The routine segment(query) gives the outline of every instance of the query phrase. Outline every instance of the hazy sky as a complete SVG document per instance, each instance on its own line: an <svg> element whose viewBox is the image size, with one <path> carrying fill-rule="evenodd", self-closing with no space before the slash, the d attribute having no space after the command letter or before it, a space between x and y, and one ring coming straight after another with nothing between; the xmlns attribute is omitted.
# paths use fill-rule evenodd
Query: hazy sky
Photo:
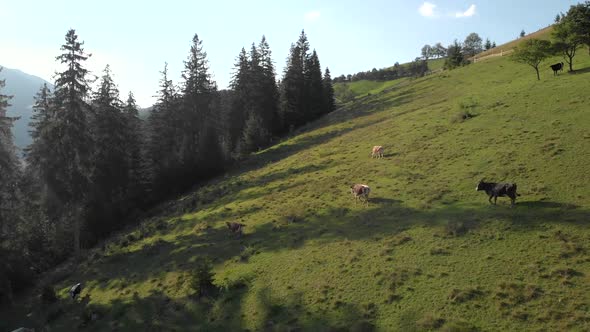
<svg viewBox="0 0 590 332"><path fill-rule="evenodd" d="M235 60L242 46L248 48L252 42L258 43L263 33L267 38L280 77L291 43L295 42L301 30L305 29L312 48L317 50L322 67L329 66L333 77L410 61L419 55L422 45L441 42L446 46L456 39L461 41L471 32L476 32L484 39L488 37L499 45L516 37L523 28L528 33L550 25L558 12L566 12L569 6L580 1L570 0L418 1L371 0L358 1L280 1L177 1L173 0L161 1L70 1L60 0L48 1L2 0L0 4L0 65L21 70L53 82L53 74L59 67L54 60L69 28L74 28L85 43L85 50L93 55L86 65L98 76L106 64L110 64L123 98L131 89L143 108L153 103L164 61L169 63L170 76L177 84L194 34L198 34L208 55L211 71L220 88L227 88Z"/></svg>

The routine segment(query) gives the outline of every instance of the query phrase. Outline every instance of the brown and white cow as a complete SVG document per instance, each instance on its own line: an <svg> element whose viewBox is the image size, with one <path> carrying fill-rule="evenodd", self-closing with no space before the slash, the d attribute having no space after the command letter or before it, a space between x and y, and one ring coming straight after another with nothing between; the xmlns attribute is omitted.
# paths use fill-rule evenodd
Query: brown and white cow
<svg viewBox="0 0 590 332"><path fill-rule="evenodd" d="M226 224L231 233L236 234L240 237L241 237L243 233L243 229L246 225L236 222L226 222Z"/></svg>
<svg viewBox="0 0 590 332"><path fill-rule="evenodd" d="M368 185L362 184L355 184L351 186L351 192L356 201L357 200L358 200L362 202L363 198L364 198L366 204L368 205L369 200L370 188Z"/></svg>
<svg viewBox="0 0 590 332"><path fill-rule="evenodd" d="M383 158L383 154L384 150L383 146L374 146L372 149L371 157L373 158L377 157L378 158Z"/></svg>

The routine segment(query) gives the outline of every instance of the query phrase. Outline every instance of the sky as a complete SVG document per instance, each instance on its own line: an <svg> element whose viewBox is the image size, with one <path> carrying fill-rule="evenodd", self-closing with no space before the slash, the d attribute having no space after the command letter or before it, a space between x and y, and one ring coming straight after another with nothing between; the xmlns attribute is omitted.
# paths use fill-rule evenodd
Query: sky
<svg viewBox="0 0 590 332"><path fill-rule="evenodd" d="M185 1L129 1L121 0L83 1L56 0L52 1L0 0L0 65L20 70L53 82L54 73L61 69L55 58L69 28L75 29L87 52L93 54L85 65L98 77L109 63L123 100L131 90L141 107L149 107L154 103L164 63L168 61L169 77L178 84L195 32L199 36L207 53L211 74L221 90L228 87L236 58L242 47L248 49L253 42L258 43L264 34L270 46L279 80L282 74L290 46L296 41L302 29L306 32L311 48L316 49L323 69L329 67L332 77L349 74L411 61L418 56L423 45L440 42L446 46L455 39L462 41L472 31L499 44L515 39L523 29L527 34L550 25L558 12L567 12L569 6L581 2L573 0L530 0L458 1L369 0L361 1L315 0Z"/></svg>

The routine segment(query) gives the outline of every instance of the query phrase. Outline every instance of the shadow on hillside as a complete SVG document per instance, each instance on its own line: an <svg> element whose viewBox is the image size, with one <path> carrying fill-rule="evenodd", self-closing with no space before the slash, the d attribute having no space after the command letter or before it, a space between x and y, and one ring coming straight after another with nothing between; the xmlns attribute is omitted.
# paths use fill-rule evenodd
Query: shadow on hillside
<svg viewBox="0 0 590 332"><path fill-rule="evenodd" d="M145 282L159 278L169 271L186 272L191 270L195 257L208 256L216 263L232 262L236 263L247 262L250 256L260 252L268 252L299 248L310 240L328 243L333 241L370 239L376 236L393 236L411 227L418 226L439 229L450 223L468 224L470 229L477 229L480 225L493 220L505 221L511 225L511 230L528 232L543 224L574 224L587 227L590 220L590 211L570 205L553 202L521 202L511 209L506 203L498 206L483 204L466 207L445 207L432 210L420 210L407 207L400 201L387 198L373 197L368 207L350 202L346 207L333 208L321 214L307 212L293 221L284 220L279 215L274 222L269 221L259 225L246 225L244 236L240 238L230 233L224 224L212 225L208 223L201 229L198 222L192 232L177 236L170 242L160 239L133 250L120 249L118 253L103 257L92 263L99 271L91 270L82 276L82 280L101 280L95 287L114 290L122 289L128 284ZM131 267L125 262L134 262Z"/></svg>
<svg viewBox="0 0 590 332"><path fill-rule="evenodd" d="M373 197L368 207L355 206L350 202L339 207L329 209L322 213L307 212L294 221L271 221L258 225L247 225L244 236L240 238L230 233L223 224L207 225L201 229L198 222L193 231L174 237L172 242L164 236L171 230L163 230L158 237L140 247L133 241L126 246L118 245L115 254L96 255L83 265L86 269L65 281L65 285L80 282L86 285L86 291L94 289L110 293L112 297L118 298L105 307L105 312L113 312L113 319L124 325L125 329L131 329L143 324L162 330L178 330L196 322L207 322L205 327L215 330L242 328L242 300L243 290L229 291L229 297L214 305L193 303L188 305L182 301L167 299L165 293L176 293L194 273L195 263L199 257L208 256L217 264L246 264L251 257L261 252L277 252L301 247L311 239L317 245L346 240L350 241L380 238L392 238L412 227L431 228L434 234L440 234L448 224L459 225L463 232L476 232L480 226L493 221L503 221L510 227L497 232L537 232L544 229L547 224L573 224L588 228L590 219L590 211L573 205L547 201L537 202L522 201L510 209L507 203L495 206L485 203L468 206L447 206L430 210L422 210L404 206L402 201L380 197ZM313 312L309 314L303 309L287 303L281 298L268 300L270 309L259 314L264 316L262 321L285 322L304 329L314 326L325 327L342 320L323 315L336 310L345 310L346 305L328 310L324 313ZM132 289L139 286L157 289L160 293L154 293L146 297L133 296L132 301L117 300L132 297ZM253 278L265 272L258 270ZM128 315L127 310L140 310ZM120 318L116 312L124 312Z"/></svg>
<svg viewBox="0 0 590 332"><path fill-rule="evenodd" d="M115 299L106 304L97 304L79 303L75 305L64 302L57 305L62 307L63 313L52 325L52 330L68 330L83 329L93 331L250 331L371 331L374 327L370 320L374 319L374 312L357 304L338 301L332 306L328 303L318 309L308 307L301 293L292 293L286 296L275 296L268 287L255 290L255 308L249 312L244 306L244 298L249 286L245 284L240 284L231 288L222 290L216 296L199 298L193 295L176 298L171 298L162 291L151 291L146 297L135 293L125 300ZM37 328L42 329L48 327L37 324Z"/></svg>

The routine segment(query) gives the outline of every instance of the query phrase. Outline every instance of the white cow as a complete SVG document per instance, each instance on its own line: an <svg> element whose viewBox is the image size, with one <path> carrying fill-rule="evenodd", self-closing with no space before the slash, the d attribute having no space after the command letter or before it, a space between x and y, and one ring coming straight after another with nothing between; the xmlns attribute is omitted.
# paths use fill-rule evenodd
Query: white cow
<svg viewBox="0 0 590 332"><path fill-rule="evenodd" d="M374 146L372 149L371 157L373 158L377 157L378 158L383 158L384 149L383 146Z"/></svg>

